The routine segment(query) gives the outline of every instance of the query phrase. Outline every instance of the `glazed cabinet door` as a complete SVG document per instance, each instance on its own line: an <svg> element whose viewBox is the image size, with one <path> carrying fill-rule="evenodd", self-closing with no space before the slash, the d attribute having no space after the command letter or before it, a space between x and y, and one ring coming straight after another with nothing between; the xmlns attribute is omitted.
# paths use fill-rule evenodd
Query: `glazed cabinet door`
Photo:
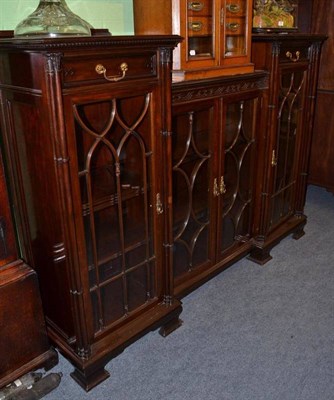
<svg viewBox="0 0 334 400"><path fill-rule="evenodd" d="M258 130L260 99L258 90L243 94L234 94L207 100L195 101L173 106L172 147L173 224L173 267L175 294L182 294L190 290L212 274L226 266L234 259L246 254L251 249L254 232L254 212L260 151Z"/></svg>
<svg viewBox="0 0 334 400"><path fill-rule="evenodd" d="M258 96L244 96L238 99L234 97L224 99L222 104L223 112L223 134L221 140L221 162L217 182L217 188L214 192L218 200L217 259L222 259L230 254L240 251L249 246L249 242L253 235L253 219L255 200L255 190L258 159L260 155L257 133L257 123L260 104Z"/></svg>
<svg viewBox="0 0 334 400"><path fill-rule="evenodd" d="M219 144L219 136L215 133L219 131L218 122L218 109L219 105L217 100L213 100L204 103L200 102L173 107L172 142L172 176L173 198L173 268L175 285L178 292L183 284L187 286L193 277L195 280L197 275L211 266L214 260L214 243L215 211L213 207L213 188L216 181L215 173L216 167L215 150Z"/></svg>
<svg viewBox="0 0 334 400"><path fill-rule="evenodd" d="M81 269L87 276L92 315L92 328L95 336L116 324L122 324L161 299L163 293L162 286L163 279L161 253L162 242L161 229L163 206L162 182L159 178L162 174L157 152L161 151L158 134L162 128L154 117L159 111L159 100L155 90L137 89L135 95L126 90L119 94L93 93L86 96L81 95L65 98L66 121L71 163L71 183L74 195L74 209L77 234L77 244L81 258Z"/></svg>
<svg viewBox="0 0 334 400"><path fill-rule="evenodd" d="M295 213L296 209L296 193L300 172L301 174L300 162L302 155L304 138L303 135L303 126L305 123L305 113L304 113L306 98L305 94L307 83L307 65L300 64L295 66L280 66L277 83L277 93L276 130L272 143L270 165L271 184L270 193L270 213L268 223L267 231L270 232Z"/></svg>

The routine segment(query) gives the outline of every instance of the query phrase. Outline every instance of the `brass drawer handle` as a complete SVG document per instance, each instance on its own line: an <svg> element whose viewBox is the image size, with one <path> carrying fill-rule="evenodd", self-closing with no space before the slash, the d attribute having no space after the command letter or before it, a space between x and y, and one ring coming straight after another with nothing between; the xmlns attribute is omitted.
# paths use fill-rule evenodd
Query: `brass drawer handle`
<svg viewBox="0 0 334 400"><path fill-rule="evenodd" d="M300 55L300 51L296 51L295 53L295 57L293 57L293 54L289 51L286 52L286 57L292 61L293 62L297 62L299 59Z"/></svg>
<svg viewBox="0 0 334 400"><path fill-rule="evenodd" d="M240 28L240 24L238 23L233 22L231 23L227 23L226 26L227 29L232 31L233 32L239 31L237 30Z"/></svg>
<svg viewBox="0 0 334 400"><path fill-rule="evenodd" d="M240 10L241 9L239 4L228 4L226 7L229 12L234 13L238 13Z"/></svg>
<svg viewBox="0 0 334 400"><path fill-rule="evenodd" d="M97 64L95 68L95 70L99 75L103 74L104 78L109 81L116 82L122 80L125 76L128 69L128 64L124 62L123 62L119 67L122 73L122 75L118 76L107 76L107 71L105 67L101 64Z"/></svg>
<svg viewBox="0 0 334 400"><path fill-rule="evenodd" d="M189 30L195 31L196 32L201 31L203 27L203 23L199 21L195 21L197 22L189 22L188 25Z"/></svg>
<svg viewBox="0 0 334 400"><path fill-rule="evenodd" d="M201 11L204 7L204 3L202 2L196 1L192 1L194 2L189 2L188 5L188 9L194 11Z"/></svg>

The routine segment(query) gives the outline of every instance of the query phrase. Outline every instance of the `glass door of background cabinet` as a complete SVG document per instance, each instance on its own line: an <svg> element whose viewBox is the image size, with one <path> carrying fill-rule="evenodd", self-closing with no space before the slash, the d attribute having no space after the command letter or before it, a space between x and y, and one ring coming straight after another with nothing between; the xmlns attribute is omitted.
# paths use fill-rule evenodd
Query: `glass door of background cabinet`
<svg viewBox="0 0 334 400"><path fill-rule="evenodd" d="M221 15L221 20L223 40L222 39L223 47L223 58L230 58L246 56L248 50L247 47L247 40L248 14L249 12L247 0L223 0Z"/></svg>
<svg viewBox="0 0 334 400"><path fill-rule="evenodd" d="M157 232L153 232L155 224L154 220L160 196L155 190L154 179L155 170L154 135L162 128L153 125L155 112L152 106L153 93L144 91L134 96L128 95L116 98L99 98L95 93L94 101L77 99L73 103L75 144L70 147L77 149L72 158L77 160L77 176L72 179L79 184L78 202L81 206L81 211L77 216L78 225L82 230L84 238L81 250L86 255L89 286L93 314L94 334L100 332L111 325L130 318L138 311L148 307L161 295L161 287L157 287L158 276L157 243L161 238Z"/></svg>
<svg viewBox="0 0 334 400"><path fill-rule="evenodd" d="M186 21L188 35L187 40L187 52L189 61L208 58L212 60L215 56L215 27L214 0L188 1L187 4L187 23Z"/></svg>

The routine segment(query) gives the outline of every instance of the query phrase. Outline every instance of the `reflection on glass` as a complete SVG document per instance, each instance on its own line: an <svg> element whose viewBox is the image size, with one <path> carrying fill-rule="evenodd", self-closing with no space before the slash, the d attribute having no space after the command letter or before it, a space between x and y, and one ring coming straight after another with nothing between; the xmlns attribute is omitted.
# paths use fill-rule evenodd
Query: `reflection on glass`
<svg viewBox="0 0 334 400"><path fill-rule="evenodd" d="M253 28L260 30L262 29L269 30L286 30L284 29L290 30L297 27L297 19L298 1L294 0L255 0L253 10Z"/></svg>

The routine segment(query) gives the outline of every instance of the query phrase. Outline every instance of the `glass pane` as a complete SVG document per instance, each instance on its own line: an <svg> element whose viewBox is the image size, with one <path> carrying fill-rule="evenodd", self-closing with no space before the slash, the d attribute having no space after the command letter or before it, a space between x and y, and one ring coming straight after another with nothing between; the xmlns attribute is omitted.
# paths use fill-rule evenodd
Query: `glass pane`
<svg viewBox="0 0 334 400"><path fill-rule="evenodd" d="M209 106L206 110L202 104L200 110L193 109L173 116L173 217L174 239L174 273L176 277L194 269L209 260L209 250L210 196L209 187L211 176L211 141L213 137L213 107Z"/></svg>
<svg viewBox="0 0 334 400"><path fill-rule="evenodd" d="M223 194L223 200L221 212L221 236L220 247L221 251L225 251L238 242L248 240L251 233L251 215L250 211L252 202L252 190L254 181L254 168L256 147L255 140L255 119L257 107L257 99L252 99L228 104L226 110L226 119L224 132L225 144L224 172L223 181L219 183L226 190Z"/></svg>
<svg viewBox="0 0 334 400"><path fill-rule="evenodd" d="M246 38L247 16L247 0L225 0L225 57L230 57L241 56L246 55L247 50L246 47Z"/></svg>
<svg viewBox="0 0 334 400"><path fill-rule="evenodd" d="M153 227L151 190L152 150L151 139L152 121L150 105L151 94L144 94L139 96L108 100L75 106L76 137L82 207L82 215L85 234L89 276L96 330L100 330L144 304L155 296L155 288L156 266L153 241Z"/></svg>
<svg viewBox="0 0 334 400"><path fill-rule="evenodd" d="M187 5L187 21L188 43L188 55L189 59L193 59L206 57L214 57L214 0L208 0L194 1L188 0Z"/></svg>
<svg viewBox="0 0 334 400"><path fill-rule="evenodd" d="M295 169L295 156L297 135L303 108L302 100L303 98L303 90L305 82L305 71L297 71L295 72L287 72L281 75L279 98L279 103L277 140L275 149L277 160L277 164L275 168L274 183L274 190L272 200L271 227L275 226L283 218L291 214L293 210L292 204L293 198L293 192L292 187L296 185Z"/></svg>

